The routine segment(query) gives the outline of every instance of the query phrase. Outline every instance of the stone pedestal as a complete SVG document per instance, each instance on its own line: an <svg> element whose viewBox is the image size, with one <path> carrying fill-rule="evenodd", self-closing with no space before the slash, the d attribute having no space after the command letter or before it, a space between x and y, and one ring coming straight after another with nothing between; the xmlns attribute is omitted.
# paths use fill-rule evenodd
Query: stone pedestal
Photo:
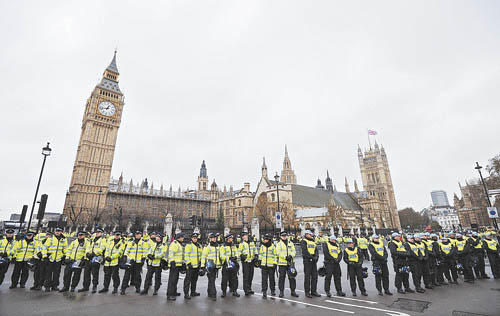
<svg viewBox="0 0 500 316"><path fill-rule="evenodd" d="M164 234L170 238L172 237L172 233L173 223L172 216L171 214L167 214L165 219L164 228Z"/></svg>
<svg viewBox="0 0 500 316"><path fill-rule="evenodd" d="M228 235L229 235L230 232L230 228L229 227L225 227L224 230L224 237Z"/></svg>
<svg viewBox="0 0 500 316"><path fill-rule="evenodd" d="M313 222L313 232L315 236L319 236L320 226L319 224L315 222L314 224Z"/></svg>
<svg viewBox="0 0 500 316"><path fill-rule="evenodd" d="M252 220L251 227L251 231L252 235L256 237L257 240L260 240L260 234L259 230L260 228L259 221L257 217L254 217Z"/></svg>
<svg viewBox="0 0 500 316"><path fill-rule="evenodd" d="M339 236L343 236L343 229L341 225L337 225L338 230L339 232Z"/></svg>

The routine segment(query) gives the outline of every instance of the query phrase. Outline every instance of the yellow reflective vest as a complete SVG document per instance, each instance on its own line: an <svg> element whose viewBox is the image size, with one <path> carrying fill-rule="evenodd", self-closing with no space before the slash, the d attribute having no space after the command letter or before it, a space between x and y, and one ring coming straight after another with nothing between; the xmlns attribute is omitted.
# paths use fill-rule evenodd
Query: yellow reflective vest
<svg viewBox="0 0 500 316"><path fill-rule="evenodd" d="M306 238L303 240L305 240L307 245L307 249L309 253L310 254L314 256L315 252L317 246L315 242L310 240Z"/></svg>
<svg viewBox="0 0 500 316"><path fill-rule="evenodd" d="M378 242L380 243L376 243L372 241L371 244L374 248L377 253L381 256L383 257L384 255L384 248L385 250L384 243L381 241Z"/></svg>
<svg viewBox="0 0 500 316"><path fill-rule="evenodd" d="M183 250L184 250L182 245L179 241L175 240L170 244L168 252L168 259L169 265L171 262L175 262L175 265L179 267L182 266L183 262Z"/></svg>
<svg viewBox="0 0 500 316"><path fill-rule="evenodd" d="M339 245L336 246L331 244L332 243L328 242L324 244L326 244L328 248L328 252L333 258L337 259L340 254L341 254L341 249Z"/></svg>
<svg viewBox="0 0 500 316"><path fill-rule="evenodd" d="M84 239L83 243L81 245L78 239L77 239L72 242L71 243L67 249L66 254L66 259L76 260L85 259L86 249L88 245L88 241Z"/></svg>
<svg viewBox="0 0 500 316"><path fill-rule="evenodd" d="M239 244L238 250L240 254L241 255L245 255L247 256L245 262L251 262L252 260L255 256L257 251L256 248L255 243L252 241L247 241L249 242L243 241Z"/></svg>
<svg viewBox="0 0 500 316"><path fill-rule="evenodd" d="M116 266L118 265L119 261L123 254L125 246L125 242L120 239L120 240L115 243L114 239L107 242L106 247L104 253L104 257L111 257L112 260L109 262L105 260L104 261L104 265L105 267Z"/></svg>
<svg viewBox="0 0 500 316"><path fill-rule="evenodd" d="M124 251L124 256L125 256L129 259L133 260L137 263L141 263L142 261L147 255L149 251L149 246L148 242L141 239L140 239L136 244L135 239L133 239L127 243L125 253Z"/></svg>
<svg viewBox="0 0 500 316"><path fill-rule="evenodd" d="M23 239L16 242L12 249L12 258L19 262L23 261L27 261L31 259L33 257L35 248L35 242L36 241L32 240L28 243L27 239Z"/></svg>
<svg viewBox="0 0 500 316"><path fill-rule="evenodd" d="M278 258L276 259L278 260L277 264L281 266L287 266L288 264L287 260L286 259L287 256L291 256L293 261L296 255L296 251L295 246L289 239L287 243L286 244L281 239L277 244L275 248L275 251Z"/></svg>
<svg viewBox="0 0 500 316"><path fill-rule="evenodd" d="M218 246L213 246L209 244L203 248L202 255L201 263L201 267L204 268L206 265L207 261L212 261L217 269L220 268L222 263L220 251Z"/></svg>
<svg viewBox="0 0 500 316"><path fill-rule="evenodd" d="M184 263L186 263L186 265L191 264L193 268L197 268L201 266L201 260L202 250L203 250L200 244L191 242L185 246L184 251Z"/></svg>
<svg viewBox="0 0 500 316"><path fill-rule="evenodd" d="M220 246L220 252L223 263L228 261L230 257L239 257L239 252L237 248L234 244L230 245L229 245L224 244Z"/></svg>
<svg viewBox="0 0 500 316"><path fill-rule="evenodd" d="M2 238L4 239L0 240L0 254L5 253L6 253L8 257L11 257L11 252L14 245L16 241L14 237L9 241L7 238Z"/></svg>
<svg viewBox="0 0 500 316"><path fill-rule="evenodd" d="M275 246L271 243L272 244L268 247L264 246L266 245L261 245L260 248L259 254L259 258L261 261L261 266L268 267L272 267L277 264Z"/></svg>
<svg viewBox="0 0 500 316"><path fill-rule="evenodd" d="M65 237L61 235L60 239L55 236L53 236L49 238L44 242L44 246L46 247L47 251L47 255L51 263L52 262L59 262L61 261L63 256L66 254L66 250L68 246L68 242L66 238Z"/></svg>
<svg viewBox="0 0 500 316"><path fill-rule="evenodd" d="M498 244L495 240L491 239L492 240L486 239L483 241L485 242L487 247L491 250L493 251L497 251Z"/></svg>
<svg viewBox="0 0 500 316"><path fill-rule="evenodd" d="M107 242L106 238L102 236L102 237L99 238L95 237L94 238L89 240L87 244L86 253L92 254L96 256L102 256L106 248Z"/></svg>
<svg viewBox="0 0 500 316"><path fill-rule="evenodd" d="M357 243L359 248L362 249L367 249L368 247L368 240L366 238L362 237L361 237L357 239Z"/></svg>
<svg viewBox="0 0 500 316"><path fill-rule="evenodd" d="M149 249L148 255L151 254L154 256L154 260L148 260L148 264L152 266L156 267L160 266L161 262L162 259L166 258L166 257L168 250L168 245L165 243L156 243L155 247Z"/></svg>
<svg viewBox="0 0 500 316"><path fill-rule="evenodd" d="M353 250L348 249L350 248L346 248L343 250L347 253L347 257L350 262L355 262L355 263L359 262L358 250L355 246Z"/></svg>

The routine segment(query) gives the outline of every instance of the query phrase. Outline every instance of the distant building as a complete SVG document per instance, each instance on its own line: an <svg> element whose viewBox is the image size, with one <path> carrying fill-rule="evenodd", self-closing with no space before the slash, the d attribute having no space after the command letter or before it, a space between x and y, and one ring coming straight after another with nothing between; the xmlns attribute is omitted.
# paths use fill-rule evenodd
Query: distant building
<svg viewBox="0 0 500 316"><path fill-rule="evenodd" d="M454 206L458 213L461 225L465 228L474 228L490 226L492 225L487 213L487 204L482 184L477 180L470 180L465 182L465 185L459 184L461 195L461 199L455 193L454 197Z"/></svg>
<svg viewBox="0 0 500 316"><path fill-rule="evenodd" d="M431 197L433 206L450 206L446 191L440 190L436 190L431 192Z"/></svg>
<svg viewBox="0 0 500 316"><path fill-rule="evenodd" d="M436 221L440 225L442 229L446 231L450 231L458 229L460 223L458 214L455 208L451 207L439 207L431 206L427 213L432 221Z"/></svg>

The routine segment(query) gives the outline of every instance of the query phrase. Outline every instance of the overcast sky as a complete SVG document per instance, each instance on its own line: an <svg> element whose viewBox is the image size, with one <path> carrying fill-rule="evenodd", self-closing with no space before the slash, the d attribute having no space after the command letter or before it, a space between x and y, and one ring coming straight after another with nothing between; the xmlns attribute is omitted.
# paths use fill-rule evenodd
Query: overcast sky
<svg viewBox="0 0 500 316"><path fill-rule="evenodd" d="M49 140L54 152L47 162L40 192L49 194L48 211L61 212L75 159L85 102L111 60L114 49L118 46L117 62L126 103L116 149L112 175L137 182L146 177L156 186L194 188L202 159L206 159L209 179L238 189L247 181L255 190L264 156L271 174L281 170L285 143L299 184L315 185L317 178L324 180L327 168L339 190L344 190L344 176L361 184L356 145L368 148L367 128L378 131L377 141L386 147L399 209L409 206L419 209L430 205L430 190L445 189L451 202L459 181L476 177L475 160L485 165L488 159L499 153L500 80L500 4L496 1L238 1L159 1L155 3L142 1L1 1L0 6L0 105L0 220L32 203L42 159L41 149Z"/></svg>

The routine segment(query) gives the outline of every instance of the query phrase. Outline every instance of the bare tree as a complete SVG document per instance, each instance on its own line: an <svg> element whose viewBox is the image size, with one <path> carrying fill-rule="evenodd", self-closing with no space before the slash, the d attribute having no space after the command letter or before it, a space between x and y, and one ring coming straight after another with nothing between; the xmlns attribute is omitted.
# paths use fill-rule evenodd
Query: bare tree
<svg viewBox="0 0 500 316"><path fill-rule="evenodd" d="M70 220L72 228L79 224L79 221L78 221L84 209L85 208L81 207L78 209L77 209L72 205L71 204L68 214L68 219Z"/></svg>
<svg viewBox="0 0 500 316"><path fill-rule="evenodd" d="M267 197L266 193L262 193L259 197L257 201L257 203L255 207L256 213L256 215L259 220L260 225L264 228L272 228L274 225L274 216L271 215L270 204Z"/></svg>
<svg viewBox="0 0 500 316"><path fill-rule="evenodd" d="M340 226L342 227L346 227L345 214L345 213L344 209L340 206L336 204L332 197L329 201L327 208L328 210L328 214L332 223L332 225L336 226L338 224L342 225Z"/></svg>

